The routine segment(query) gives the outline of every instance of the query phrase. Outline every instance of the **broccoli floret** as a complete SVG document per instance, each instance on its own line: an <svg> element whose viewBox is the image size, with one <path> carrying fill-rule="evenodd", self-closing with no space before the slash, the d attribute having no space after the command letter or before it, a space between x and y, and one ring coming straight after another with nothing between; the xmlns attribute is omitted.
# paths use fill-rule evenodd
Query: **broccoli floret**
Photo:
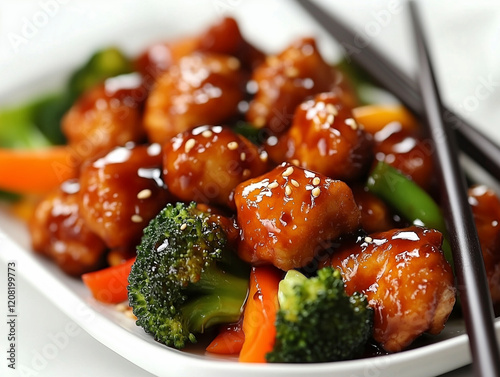
<svg viewBox="0 0 500 377"><path fill-rule="evenodd" d="M203 333L206 328L222 323L236 322L241 315L248 290L248 267L240 261L228 247L226 233L209 213L198 210L195 203L188 204L178 203L174 205L168 204L147 226L137 252L137 257L129 276L129 302L137 319L136 323L160 342L181 349L189 342L196 342L195 334Z"/></svg>
<svg viewBox="0 0 500 377"><path fill-rule="evenodd" d="M339 271L329 267L319 270L316 277L308 278L299 272L291 269L279 284L278 299L280 306L276 318L276 338L273 350L265 356L268 362L298 363L311 362L324 362L350 359L360 356L372 332L373 312L367 305L366 296L356 293L349 297L345 292L343 281Z"/></svg>

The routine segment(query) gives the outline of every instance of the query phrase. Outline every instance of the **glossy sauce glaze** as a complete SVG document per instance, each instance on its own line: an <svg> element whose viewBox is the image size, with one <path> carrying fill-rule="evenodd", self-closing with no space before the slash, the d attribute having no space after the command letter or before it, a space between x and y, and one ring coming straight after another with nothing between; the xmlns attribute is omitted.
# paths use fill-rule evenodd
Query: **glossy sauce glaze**
<svg viewBox="0 0 500 377"><path fill-rule="evenodd" d="M182 58L159 77L147 100L145 109L144 124L150 142L164 143L177 134L199 125L221 123L238 113L238 104L244 97L245 80L240 61L233 56L210 53L193 53Z"/></svg>
<svg viewBox="0 0 500 377"><path fill-rule="evenodd" d="M470 188L468 191L468 198L473 214L481 246L484 263L491 296L494 305L497 312L499 312L500 306L500 200L493 190L489 189L483 185L479 185Z"/></svg>
<svg viewBox="0 0 500 377"><path fill-rule="evenodd" d="M161 169L162 159L161 148L157 143L147 146L134 146L118 147L103 157L88 161L82 168L80 179L81 188L80 193L82 209L82 214L88 226L103 239L107 246L111 248L134 246L139 242L143 229L171 198L165 186L161 176Z"/></svg>
<svg viewBox="0 0 500 377"><path fill-rule="evenodd" d="M243 137L227 127L215 126L201 126L180 134L164 145L163 172L165 181L171 193L178 198L185 201L192 201L223 206L234 210L234 189L240 183L246 180L265 173L270 167L266 153Z"/></svg>
<svg viewBox="0 0 500 377"><path fill-rule="evenodd" d="M446 261L441 250L442 236L438 231L414 226L408 228L391 230L362 237L353 245L346 245L335 251L327 264L341 271L347 294L351 295L355 292L360 292L366 295L370 305L374 310L374 338L386 351L395 352L403 349L424 332L435 334L440 332L452 310L455 302L454 278L451 267Z"/></svg>
<svg viewBox="0 0 500 377"><path fill-rule="evenodd" d="M129 74L108 79L103 83L84 93L73 105L62 120L62 129L74 154L79 156L81 161L109 151L116 146L123 145L128 142L142 142L145 138L145 133L142 124L143 105L147 95L141 77L137 74Z"/></svg>
<svg viewBox="0 0 500 377"><path fill-rule="evenodd" d="M69 275L77 276L104 266L104 256L107 249L105 243L86 224L82 216L82 209L79 199L79 193L80 187L78 181L69 181L46 197L39 203L29 224L32 246L34 250L54 260L57 265Z"/></svg>
<svg viewBox="0 0 500 377"><path fill-rule="evenodd" d="M434 149L431 141L420 136L418 132L404 127L398 122L390 122L379 131L374 134L374 152L376 161L383 161L403 172L414 180L418 185L426 190L430 190L435 182L434 166L432 156Z"/></svg>
<svg viewBox="0 0 500 377"><path fill-rule="evenodd" d="M396 228L404 227L405 222L396 214L393 211L388 205L374 194L369 191L364 185L356 184L351 186L355 200L361 213L361 223L363 230L368 233L372 233L384 231Z"/></svg>
<svg viewBox="0 0 500 377"><path fill-rule="evenodd" d="M244 39L237 23L232 17L226 17L198 35L187 37L172 41L156 43L150 46L134 60L134 66L137 71L141 73L145 80L152 86L155 80L172 65L177 62L183 57L196 51L207 52L229 55L233 56L239 59L242 64L243 69L250 71L262 62L265 58L264 54Z"/></svg>
<svg viewBox="0 0 500 377"><path fill-rule="evenodd" d="M253 264L271 264L285 271L291 269L305 266L313 261L318 252L327 248L331 242L341 235L358 229L360 222L360 214L349 187L343 182L330 179L320 174L284 163L264 175L248 180L236 187L235 198L238 225L241 230L241 239L238 251L242 259Z"/></svg>
<svg viewBox="0 0 500 377"><path fill-rule="evenodd" d="M295 42L278 55L268 56L266 60L254 70L251 83L255 86L255 96L251 102L246 116L248 121L258 128L265 127L270 130L271 134L278 135L286 131L291 124L296 107L309 96L322 92L333 91L338 95L344 97L346 102L353 105L356 97L341 73L335 70L323 60L317 49L315 41L311 38L305 38Z"/></svg>
<svg viewBox="0 0 500 377"><path fill-rule="evenodd" d="M337 95L331 92L319 94L312 99L300 104L294 114L292 125L285 134L278 138L272 137L267 140L266 147L272 159L276 161L287 161L304 168L316 171L329 177L346 181L353 180L362 176L370 165L373 157L372 144L372 136L363 131L363 127L354 120L350 107Z"/></svg>

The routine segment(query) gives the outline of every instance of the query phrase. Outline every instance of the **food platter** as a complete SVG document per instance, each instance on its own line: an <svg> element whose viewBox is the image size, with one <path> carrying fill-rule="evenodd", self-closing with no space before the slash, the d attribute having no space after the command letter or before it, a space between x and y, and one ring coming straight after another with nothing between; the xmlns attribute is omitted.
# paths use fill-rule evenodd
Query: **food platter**
<svg viewBox="0 0 500 377"><path fill-rule="evenodd" d="M458 319L449 321L444 331L437 337L428 337L418 342L420 346L400 353L350 361L309 365L265 364L250 364L238 363L233 359L205 355L203 349L195 347L183 352L168 348L156 342L135 325L134 321L115 309L113 305L109 306L98 303L78 280L66 276L48 261L33 254L29 249L27 230L22 223L17 222L3 211L0 215L0 246L2 250L0 257L4 262L15 260L22 269L23 276L41 290L52 303L97 340L136 365L158 376L170 376L174 375L197 376L202 369L205 376L253 376L261 374L272 376L301 376L306 373L313 376L332 376L347 377L372 375L383 376L434 376L467 364L471 361L467 339L462 321ZM500 337L500 322L496 321L496 332ZM43 281L43 289L38 282Z"/></svg>
<svg viewBox="0 0 500 377"><path fill-rule="evenodd" d="M260 374L278 376L288 376L309 374L315 376L363 376L367 375L432 376L457 368L471 361L463 325L457 318L450 321L442 334L437 337L427 337L418 343L418 347L397 354L373 358L343 362L311 365L257 365L239 364L233 360L207 356L200 348L194 348L185 353L167 348L155 342L135 325L133 321L117 311L113 306L107 306L97 303L78 280L69 278L45 260L36 256L30 251L27 232L24 225L11 219L3 209L0 214L0 257L3 261L16 260L22 265L21 275L38 287L43 280L43 293L62 311L97 340L138 366L156 375L162 376L199 374L202 369L205 376L236 375L247 376ZM29 82L41 83L41 87L50 87L57 79L56 75L62 71L69 70L71 64L48 58L24 78L17 80L25 85L20 85L19 98L35 94L41 89L30 87ZM226 2L223 11L231 10L238 14L245 13L245 7L237 2ZM136 51L142 42L131 38L131 41L119 41L132 51ZM282 35L275 42L266 44L267 49L278 48L287 37ZM178 33L171 30L179 26L179 33L185 32L185 28L177 23L164 36L169 37ZM212 3L210 17L217 17L221 12ZM191 17L193 22L204 19L200 10ZM147 11L139 17L139 29L144 27ZM273 9L276 15L288 8L282 3L281 8ZM148 31L145 35L151 40L155 32ZM274 25L275 28L283 27L283 20ZM264 34L254 36L256 44ZM497 335L500 334L500 323L496 322ZM300 18L291 11L287 17ZM7 85L15 86L15 76ZM130 15L122 14L123 18L130 17L133 12L130 6ZM122 36L135 34L130 32L124 32Z"/></svg>

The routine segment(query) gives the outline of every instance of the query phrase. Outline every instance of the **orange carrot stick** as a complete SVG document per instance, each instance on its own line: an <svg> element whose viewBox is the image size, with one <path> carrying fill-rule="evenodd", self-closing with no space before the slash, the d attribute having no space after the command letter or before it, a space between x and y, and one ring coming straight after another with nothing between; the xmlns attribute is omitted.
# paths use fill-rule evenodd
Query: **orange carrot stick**
<svg viewBox="0 0 500 377"><path fill-rule="evenodd" d="M55 146L50 148L28 150L10 149L0 148L0 189L2 190L25 194L32 193L36 194L45 193L58 186L66 180L77 176L77 168L76 164L72 163L72 155L70 149L65 146Z"/></svg>
<svg viewBox="0 0 500 377"><path fill-rule="evenodd" d="M244 362L258 362L262 363L266 362L265 355L271 351L274 345L276 332L275 325L275 319L278 308L278 287L282 277L282 272L271 266L262 266L260 267L253 267L250 278L250 289L248 299L245 308L242 326L245 338L239 357L239 361Z"/></svg>
<svg viewBox="0 0 500 377"><path fill-rule="evenodd" d="M405 107L398 105L368 105L359 107L353 109L353 115L357 122L363 125L365 130L370 133L374 134L379 131L391 122L399 122L404 130L414 130L418 129L418 123L414 117Z"/></svg>
<svg viewBox="0 0 500 377"><path fill-rule="evenodd" d="M128 287L128 279L132 265L135 261L135 258L132 258L121 264L90 273L83 274L82 279L84 283L89 289L96 300L106 303L119 303L127 300L128 296L127 285Z"/></svg>
<svg viewBox="0 0 500 377"><path fill-rule="evenodd" d="M222 327L219 331L219 333L209 345L206 349L207 352L224 355L237 355L241 350L245 337L242 328L242 321Z"/></svg>

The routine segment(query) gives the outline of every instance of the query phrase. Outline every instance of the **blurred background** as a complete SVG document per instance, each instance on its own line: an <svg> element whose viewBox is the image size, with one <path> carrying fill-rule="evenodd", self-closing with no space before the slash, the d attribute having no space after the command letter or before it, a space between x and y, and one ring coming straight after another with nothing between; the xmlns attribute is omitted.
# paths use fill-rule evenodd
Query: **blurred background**
<svg viewBox="0 0 500 377"><path fill-rule="evenodd" d="M308 35L316 36L324 57L333 64L346 54L294 2L283 0L266 1L262 0L154 1L110 0L104 1L86 0L3 1L0 5L0 107L8 106L60 87L71 71L98 49L112 45L118 46L130 55L139 54L149 43L197 33L225 14L237 19L246 38L268 53L278 52L295 38ZM421 9L444 102L465 118L500 142L500 7L497 0L444 0L438 1L422 0ZM85 333L26 281L22 279L19 287L20 337L17 362L29 368L5 374L5 361L0 366L1 374L8 376L105 376L116 375L141 377L150 375L105 347ZM377 0L368 2L363 0L338 1L318 0L318 4L339 15L356 30L361 40L380 49L404 71L413 76L416 66L408 15L404 0ZM67 339L51 359L39 357L47 346L55 343L55 336L65 333ZM455 376L471 376L471 370L467 368L449 374ZM1 282L5 272L4 263L0 262Z"/></svg>

